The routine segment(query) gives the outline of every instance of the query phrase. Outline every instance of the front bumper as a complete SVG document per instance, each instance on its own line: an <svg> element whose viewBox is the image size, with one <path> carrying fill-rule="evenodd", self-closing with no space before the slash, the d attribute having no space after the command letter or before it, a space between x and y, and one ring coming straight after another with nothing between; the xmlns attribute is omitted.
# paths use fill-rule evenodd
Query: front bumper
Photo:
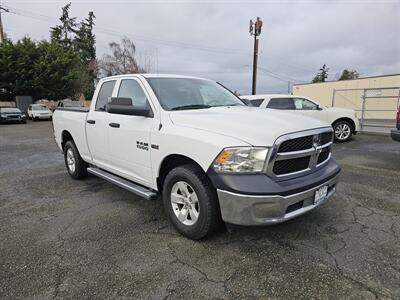
<svg viewBox="0 0 400 300"><path fill-rule="evenodd" d="M393 129L395 130L391 130L391 136L394 141L396 141L400 142L400 129Z"/></svg>
<svg viewBox="0 0 400 300"><path fill-rule="evenodd" d="M222 217L225 222L238 225L245 225L249 226L256 225L269 225L283 222L303 214L321 205L334 195L339 177L339 173L336 176L321 184L305 191L286 196L276 195L249 195L233 193L228 191L221 190L217 190ZM316 190L328 184L328 192L326 198L314 206L314 198Z"/></svg>
<svg viewBox="0 0 400 300"><path fill-rule="evenodd" d="M25 120L27 119L22 117L14 118L8 118L0 117L0 123L19 123L27 121Z"/></svg>
<svg viewBox="0 0 400 300"><path fill-rule="evenodd" d="M332 156L324 167L310 174L282 181L277 181L264 174L244 175L236 175L218 174L210 168L207 173L213 185L217 190L222 218L225 222L238 225L264 225L280 223L305 213L321 205L334 195L338 181L341 169L334 158ZM328 184L328 192L326 198L314 206L314 201L315 191Z"/></svg>

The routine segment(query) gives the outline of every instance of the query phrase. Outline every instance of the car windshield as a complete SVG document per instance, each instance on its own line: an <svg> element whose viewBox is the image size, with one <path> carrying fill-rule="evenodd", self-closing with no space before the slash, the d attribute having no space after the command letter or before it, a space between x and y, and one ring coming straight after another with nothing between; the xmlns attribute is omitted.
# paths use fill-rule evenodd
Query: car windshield
<svg viewBox="0 0 400 300"><path fill-rule="evenodd" d="M0 108L0 112L3 113L21 113L21 111L17 108Z"/></svg>
<svg viewBox="0 0 400 300"><path fill-rule="evenodd" d="M63 105L65 107L79 107L81 106L79 101L70 101L68 102L64 102Z"/></svg>
<svg viewBox="0 0 400 300"><path fill-rule="evenodd" d="M47 106L41 105L34 105L36 106L32 106L32 110L48 110Z"/></svg>
<svg viewBox="0 0 400 300"><path fill-rule="evenodd" d="M221 106L233 106L244 105L244 103L230 91L219 84L215 82L207 80L187 78L148 78L147 80L154 91L162 107L166 110L173 110L196 109L207 108Z"/></svg>

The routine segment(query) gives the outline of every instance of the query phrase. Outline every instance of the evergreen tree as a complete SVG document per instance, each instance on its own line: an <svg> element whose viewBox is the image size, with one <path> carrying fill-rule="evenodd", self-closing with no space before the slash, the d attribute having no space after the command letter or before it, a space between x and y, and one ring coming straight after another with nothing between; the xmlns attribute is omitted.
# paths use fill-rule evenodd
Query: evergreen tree
<svg viewBox="0 0 400 300"><path fill-rule="evenodd" d="M82 91L87 99L89 99L92 97L94 90L94 83L97 77L96 53L95 42L96 42L94 32L93 34L94 21L95 17L93 12L89 12L88 17L80 23L80 24L73 41L75 50L78 54L82 63L82 71L81 75Z"/></svg>
<svg viewBox="0 0 400 300"><path fill-rule="evenodd" d="M320 69L320 72L316 74L312 81L312 83L325 82L328 77L328 73L329 69L326 65L325 63Z"/></svg>
<svg viewBox="0 0 400 300"><path fill-rule="evenodd" d="M79 57L81 66L80 70L81 93L85 94L85 98L90 99L93 94L95 81L97 77L96 57L95 40L95 36L93 32L94 22L95 16L93 12L89 12L88 17L79 23L76 21L76 17L70 17L70 11L71 3L69 3L62 8L62 14L60 18L61 24L51 28L51 40L64 48L75 52Z"/></svg>
<svg viewBox="0 0 400 300"><path fill-rule="evenodd" d="M60 18L61 24L51 28L51 40L61 45L66 49L70 49L73 45L73 35L76 31L77 24L75 17L70 18L69 13L71 3L69 3L62 8L62 14Z"/></svg>
<svg viewBox="0 0 400 300"><path fill-rule="evenodd" d="M352 70L344 69L339 79L340 80L344 80L355 79L359 78L359 73L355 70L354 69Z"/></svg>
<svg viewBox="0 0 400 300"><path fill-rule="evenodd" d="M44 42L36 43L27 37L14 44L10 40L0 44L0 77L0 99L9 100L14 100L16 95L31 95L35 99L51 99L56 100L68 97L74 97L81 89L80 73L81 64L79 56L73 50L67 49L55 42Z"/></svg>

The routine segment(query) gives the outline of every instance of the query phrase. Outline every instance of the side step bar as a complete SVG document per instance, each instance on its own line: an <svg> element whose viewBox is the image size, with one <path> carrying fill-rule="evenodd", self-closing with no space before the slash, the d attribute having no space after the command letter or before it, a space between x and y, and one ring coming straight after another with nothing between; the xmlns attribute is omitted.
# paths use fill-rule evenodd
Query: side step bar
<svg viewBox="0 0 400 300"><path fill-rule="evenodd" d="M115 175L108 172L95 167L90 167L88 168L87 169L88 173L92 174L103 179L108 181L137 195L142 197L148 200L152 200L157 198L157 193L151 190L127 180Z"/></svg>

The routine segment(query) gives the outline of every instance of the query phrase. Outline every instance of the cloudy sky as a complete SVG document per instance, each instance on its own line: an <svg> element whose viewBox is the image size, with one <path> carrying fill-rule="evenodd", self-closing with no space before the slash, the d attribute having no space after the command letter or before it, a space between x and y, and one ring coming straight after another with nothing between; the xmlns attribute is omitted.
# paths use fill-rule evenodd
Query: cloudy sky
<svg viewBox="0 0 400 300"><path fill-rule="evenodd" d="M152 72L192 75L214 79L243 94L250 93L251 89L253 39L249 36L248 27L249 20L259 15L264 23L260 41L258 92L287 92L288 82L294 83L309 82L324 62L330 68L329 79L334 80L344 68L356 69L363 76L400 73L400 0L347 0L249 1L231 0L193 1L152 1L72 0L71 15L82 19L92 10L96 16L97 57L108 52L108 43L125 36L133 40L141 58L150 58L152 62ZM0 0L1 4L13 13L2 14L4 30L14 41L26 35L38 40L49 38L49 27L57 24L62 7L68 1L46 0L38 1Z"/></svg>

